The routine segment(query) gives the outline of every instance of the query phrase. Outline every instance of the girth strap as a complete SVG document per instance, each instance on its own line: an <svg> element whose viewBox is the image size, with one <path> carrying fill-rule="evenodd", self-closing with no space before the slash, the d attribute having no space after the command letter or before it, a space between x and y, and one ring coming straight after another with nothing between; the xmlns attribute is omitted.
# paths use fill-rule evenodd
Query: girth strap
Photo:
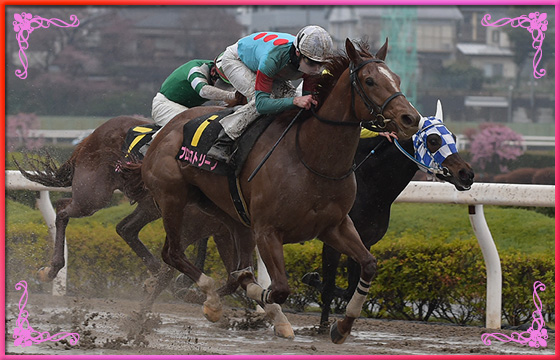
<svg viewBox="0 0 560 360"><path fill-rule="evenodd" d="M242 194L239 182L239 178L235 176L233 169L230 170L227 176L230 193L234 206L240 220L245 226L250 227L251 224L248 210Z"/></svg>

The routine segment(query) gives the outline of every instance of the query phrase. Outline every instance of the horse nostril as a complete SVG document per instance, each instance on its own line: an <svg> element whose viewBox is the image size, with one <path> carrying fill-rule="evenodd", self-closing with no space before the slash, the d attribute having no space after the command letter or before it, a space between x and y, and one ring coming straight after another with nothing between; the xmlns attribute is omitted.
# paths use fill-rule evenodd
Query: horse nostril
<svg viewBox="0 0 560 360"><path fill-rule="evenodd" d="M459 178L464 181L470 181L472 182L474 178L474 173L472 170L466 169L461 169L459 172Z"/></svg>
<svg viewBox="0 0 560 360"><path fill-rule="evenodd" d="M420 118L419 116L414 116L406 114L401 116L401 123L406 127L410 127L417 126L419 122Z"/></svg>

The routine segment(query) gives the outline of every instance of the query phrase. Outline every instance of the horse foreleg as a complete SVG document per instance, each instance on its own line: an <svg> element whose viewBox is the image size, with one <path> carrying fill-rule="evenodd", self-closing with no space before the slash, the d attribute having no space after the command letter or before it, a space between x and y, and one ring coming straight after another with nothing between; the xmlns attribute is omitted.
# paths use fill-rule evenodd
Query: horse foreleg
<svg viewBox="0 0 560 360"><path fill-rule="evenodd" d="M345 318L332 324L330 333L332 342L342 344L350 334L353 323L360 315L364 303L368 294L370 284L376 272L376 260L367 249L362 242L350 218L347 216L341 225L331 231L321 234L320 239L338 251L349 256L361 265L361 269L360 280L355 292L347 305Z"/></svg>
<svg viewBox="0 0 560 360"><path fill-rule="evenodd" d="M275 335L285 338L294 339L295 335L291 325L286 317L283 313L280 305L275 303L266 303L270 300L268 296L271 291L264 288L256 282L252 267L247 268L232 272L232 275L246 292L248 297L256 301L264 310L268 318L272 320L274 328Z"/></svg>
<svg viewBox="0 0 560 360"><path fill-rule="evenodd" d="M328 245L325 244L323 248L322 260L323 282L321 292L322 307L320 325L322 327L328 326L328 321L332 302L335 296L336 284L336 276L341 254Z"/></svg>
<svg viewBox="0 0 560 360"><path fill-rule="evenodd" d="M252 271L244 277L239 278L241 286L246 290L247 296L255 300L262 307L269 318L273 321L275 333L278 336L291 339L295 337L291 324L283 313L279 304L284 303L289 293L289 289L285 272L282 243L280 237L275 234L268 234L264 236L254 236L253 238L258 239L259 253L266 268L261 270L266 270L269 274L271 281L270 286L266 289L256 282ZM242 254L252 254L253 249L246 249L241 251Z"/></svg>

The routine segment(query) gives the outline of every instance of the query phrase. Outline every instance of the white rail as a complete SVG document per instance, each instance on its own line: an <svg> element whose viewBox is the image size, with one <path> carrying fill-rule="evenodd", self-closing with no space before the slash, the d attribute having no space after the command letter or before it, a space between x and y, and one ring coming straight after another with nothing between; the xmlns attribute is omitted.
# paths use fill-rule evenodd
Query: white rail
<svg viewBox="0 0 560 360"><path fill-rule="evenodd" d="M446 183L417 181L413 181L404 190L395 202L428 203L461 204L468 204L469 217L483 254L487 270L487 297L486 328L501 329L501 309L502 275L499 255L484 216L483 205L555 207L555 185L528 185L506 184L478 183L473 185L471 190L461 192L457 191L453 185ZM52 237L54 235L54 213L47 191L71 191L71 188L49 188L25 179L18 171L6 171L6 190L33 190L41 192L41 196L37 201L49 228ZM65 286L66 279L56 281L61 284L56 287ZM64 294L64 289L57 288L56 293ZM259 275L267 270L260 268Z"/></svg>
<svg viewBox="0 0 560 360"><path fill-rule="evenodd" d="M554 149L556 144L555 143L555 136L541 136L523 135L522 137L523 139L521 144L525 152L529 147L534 148L547 148ZM457 134L457 144L458 150L465 150L469 148L470 140L466 136L462 134Z"/></svg>
<svg viewBox="0 0 560 360"><path fill-rule="evenodd" d="M516 184L490 183L474 183L469 191L457 191L453 185L448 183L417 181L412 181L397 198L395 202L426 203L436 203L459 204L476 205L480 204L489 205L518 206L555 207L555 189L554 185L538 185Z"/></svg>

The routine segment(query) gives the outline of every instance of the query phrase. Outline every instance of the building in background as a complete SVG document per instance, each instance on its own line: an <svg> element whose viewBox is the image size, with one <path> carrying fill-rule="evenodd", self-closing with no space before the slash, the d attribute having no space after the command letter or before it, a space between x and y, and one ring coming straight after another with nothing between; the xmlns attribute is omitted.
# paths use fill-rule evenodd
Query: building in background
<svg viewBox="0 0 560 360"><path fill-rule="evenodd" d="M420 112L430 114L437 99L442 99L445 107L453 110L446 113L446 119L468 121L554 122L554 7L547 7L550 24L545 42L549 47L543 55L542 66L547 68L547 76L536 81L531 76L531 54L526 55L525 63L517 65L515 45L510 37L517 32L528 32L523 29L485 27L480 23L484 14L491 13L494 20L512 13L529 11L529 7L479 6L260 6L105 6L36 8L7 6L7 18L13 17L13 11L22 11L28 8L33 12L48 17L68 18L69 14L78 13L81 23L77 29L40 29L32 34L26 54L29 59L29 76L26 82L38 81L39 75L53 88L64 89L68 95L58 97L63 101L69 96L82 97L59 106L52 106L58 99L33 88L25 97L30 104L10 96L8 110L69 113L98 114L101 108L118 108L124 111L148 114L151 98L162 82L176 67L193 58L213 58L242 36L258 31L278 31L296 34L304 25L315 24L329 30L337 48L342 49L346 38L367 40L373 52L389 37L388 65L406 81L411 81L413 88L403 84ZM17 43L14 32L7 32L6 51L9 55L7 79L9 89L18 92L23 83L12 74L19 64ZM391 39L406 34L404 43ZM122 104L116 106L117 99L122 99Z"/></svg>

